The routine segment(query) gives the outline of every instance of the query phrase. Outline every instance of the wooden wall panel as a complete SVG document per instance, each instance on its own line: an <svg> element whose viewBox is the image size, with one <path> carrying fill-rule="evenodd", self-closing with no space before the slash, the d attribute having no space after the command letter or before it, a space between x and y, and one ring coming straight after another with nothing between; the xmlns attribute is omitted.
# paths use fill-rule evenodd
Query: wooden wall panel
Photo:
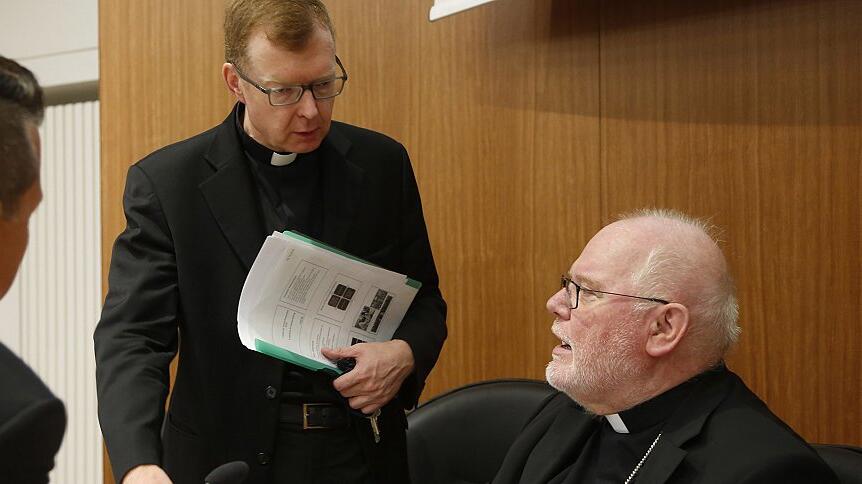
<svg viewBox="0 0 862 484"><path fill-rule="evenodd" d="M556 290L558 274L569 266L579 248L599 226L598 97L597 2L508 2L503 9L477 9L433 24L427 22L427 6L420 2L382 1L371 4L335 0L328 2L338 33L338 50L351 67L350 91L339 98L335 117L390 134L404 143L411 155L423 198L424 208L444 293L450 308L449 339L426 390L424 398L472 381L511 376L542 378L553 342L544 302ZM392 28L379 29L381 22Z"/></svg>
<svg viewBox="0 0 862 484"><path fill-rule="evenodd" d="M532 322L536 306L525 288L533 286L535 274L528 270L521 255L533 236L524 224L529 223L534 187L532 183L534 116L535 58L531 43L537 26L523 20L532 14L530 2L520 2L505 10L484 14L475 11L449 20L447 24L428 24L419 32L424 52L422 94L428 101L422 108L420 118L423 134L414 152L419 159L418 178L427 181L426 209L444 291L451 308L449 320L450 340L429 384L428 395L506 368L525 368L529 354L515 349L516 335L506 331L508 324L500 324L500 315L513 322Z"/></svg>
<svg viewBox="0 0 862 484"><path fill-rule="evenodd" d="M687 1L643 2L605 1L601 31L602 101L602 196L606 216L643 206L669 206L712 219L725 229L726 248L739 285L743 336L729 363L776 412L805 437L813 441L862 443L862 374L860 308L860 189L862 44L862 5L858 2L712 2L709 7Z"/></svg>
<svg viewBox="0 0 862 484"><path fill-rule="evenodd" d="M536 49L535 134L533 146L533 205L525 229L531 231L532 237L529 247L519 247L511 260L516 264L529 264L523 269L535 275L531 285L520 283L513 290L531 291L530 307L532 318L522 325L517 321L501 326L498 331L511 338L509 351L527 353L527 367L514 368L501 365L489 375L476 375L481 379L512 376L535 376L544 380L544 368L550 358L549 351L559 342L549 331L554 317L545 310L545 301L559 289L558 275L567 271L583 246L601 226L600 214L599 113L599 89L598 38L593 34L599 21L599 0L535 2L535 15L532 20L539 25Z"/></svg>

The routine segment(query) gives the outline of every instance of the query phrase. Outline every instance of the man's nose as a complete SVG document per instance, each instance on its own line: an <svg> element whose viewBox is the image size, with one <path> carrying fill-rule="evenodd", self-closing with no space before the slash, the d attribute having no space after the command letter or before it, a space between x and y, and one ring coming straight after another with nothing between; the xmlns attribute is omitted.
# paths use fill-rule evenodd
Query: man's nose
<svg viewBox="0 0 862 484"><path fill-rule="evenodd" d="M571 309L569 308L567 292L564 288L562 288L552 295L548 300L546 304L546 307L549 312L557 316L558 319L565 320L569 318Z"/></svg>
<svg viewBox="0 0 862 484"><path fill-rule="evenodd" d="M318 114L318 109L317 102L314 97L312 92L309 90L305 90L302 95L298 103L297 113L301 116L307 118L315 118Z"/></svg>

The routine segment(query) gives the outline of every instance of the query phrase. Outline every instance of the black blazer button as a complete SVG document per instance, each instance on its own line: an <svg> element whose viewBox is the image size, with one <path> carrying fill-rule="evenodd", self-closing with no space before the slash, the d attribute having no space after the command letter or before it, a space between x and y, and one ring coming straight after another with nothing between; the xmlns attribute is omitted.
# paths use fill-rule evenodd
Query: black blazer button
<svg viewBox="0 0 862 484"><path fill-rule="evenodd" d="M265 392L266 398L272 400L276 398L278 393L276 388L270 385L266 387Z"/></svg>
<svg viewBox="0 0 862 484"><path fill-rule="evenodd" d="M257 458L258 461L260 465L265 465L269 464L270 460L269 459L269 455L266 453L260 452L262 453L258 453Z"/></svg>

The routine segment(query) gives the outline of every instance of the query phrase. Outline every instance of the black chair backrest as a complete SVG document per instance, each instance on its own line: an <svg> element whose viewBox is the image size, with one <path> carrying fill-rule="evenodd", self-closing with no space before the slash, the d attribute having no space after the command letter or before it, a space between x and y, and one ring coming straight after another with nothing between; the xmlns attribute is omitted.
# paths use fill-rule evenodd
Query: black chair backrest
<svg viewBox="0 0 862 484"><path fill-rule="evenodd" d="M812 446L818 453L821 457L832 469L838 477L842 484L862 484L862 448L852 446L825 444L813 444Z"/></svg>
<svg viewBox="0 0 862 484"><path fill-rule="evenodd" d="M422 405L408 415L407 446L412 484L473 484L489 482L497 472L508 449L529 419L538 409L541 403L556 391L543 381L518 379L481 382L465 386L436 397Z"/></svg>

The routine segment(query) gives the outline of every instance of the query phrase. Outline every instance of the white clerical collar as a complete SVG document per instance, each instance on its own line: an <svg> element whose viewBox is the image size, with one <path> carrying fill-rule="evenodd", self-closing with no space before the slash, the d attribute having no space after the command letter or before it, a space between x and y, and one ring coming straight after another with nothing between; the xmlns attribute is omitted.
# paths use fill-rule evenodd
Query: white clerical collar
<svg viewBox="0 0 862 484"><path fill-rule="evenodd" d="M627 427L618 413L607 415L605 417L608 421L612 427L615 432L622 434L628 434L630 433Z"/></svg>
<svg viewBox="0 0 862 484"><path fill-rule="evenodd" d="M281 154L277 152L272 153L270 164L276 166L285 166L290 164L296 159L297 155L296 153Z"/></svg>

